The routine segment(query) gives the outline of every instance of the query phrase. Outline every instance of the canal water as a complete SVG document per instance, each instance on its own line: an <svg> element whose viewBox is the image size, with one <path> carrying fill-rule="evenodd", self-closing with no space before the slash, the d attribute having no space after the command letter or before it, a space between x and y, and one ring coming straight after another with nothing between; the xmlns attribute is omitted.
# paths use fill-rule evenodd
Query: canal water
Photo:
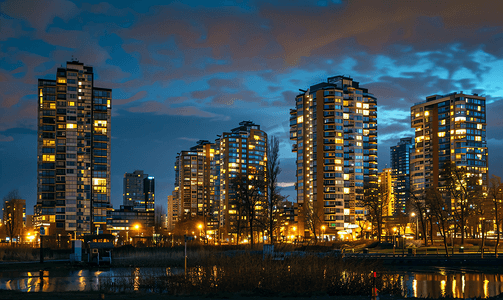
<svg viewBox="0 0 503 300"><path fill-rule="evenodd" d="M103 270L59 270L26 272L10 271L0 271L0 289L28 292L41 292L91 291L100 289L100 282L108 282L129 277L134 284L140 276L164 276L178 273L184 270L169 268L111 268ZM503 293L503 274L496 274L482 273L471 270L453 270L440 268L432 272L409 272L397 272L400 276L402 285L403 295L409 297L454 297L459 298L490 297ZM132 289L137 290L142 287L133 284Z"/></svg>

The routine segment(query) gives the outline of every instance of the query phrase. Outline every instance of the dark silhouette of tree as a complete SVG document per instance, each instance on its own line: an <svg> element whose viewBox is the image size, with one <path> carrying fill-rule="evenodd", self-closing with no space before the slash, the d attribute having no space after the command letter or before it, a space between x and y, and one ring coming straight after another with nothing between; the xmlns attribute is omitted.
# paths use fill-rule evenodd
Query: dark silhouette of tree
<svg viewBox="0 0 503 300"><path fill-rule="evenodd" d="M17 189L16 189L9 192L3 199L4 202L3 207L3 214L4 224L6 232L10 239L10 243L12 243L14 237L19 234L22 228L22 212L16 212L16 203L12 200L20 199L19 193Z"/></svg>
<svg viewBox="0 0 503 300"><path fill-rule="evenodd" d="M487 221L491 221L492 205L493 204L491 200L487 194L479 194L475 200L472 208L473 212L473 222L474 226L480 228L480 237L481 241L480 248L482 252L485 246L486 234L488 229L486 225Z"/></svg>
<svg viewBox="0 0 503 300"><path fill-rule="evenodd" d="M267 191L266 178L263 172L253 172L255 173L243 174L239 174L234 178L232 186L235 193L236 202L238 202L242 207L242 211L248 223L251 248L254 244L254 226L255 222L259 216L259 214L264 214L264 205L267 198L266 189Z"/></svg>
<svg viewBox="0 0 503 300"><path fill-rule="evenodd" d="M279 140L275 136L271 136L268 142L267 157L267 171L268 187L267 210L267 227L269 236L269 240L272 245L274 242L274 231L277 226L278 220L278 204L282 201L282 197L280 194L280 188L278 185L278 176L281 172L279 156Z"/></svg>
<svg viewBox="0 0 503 300"><path fill-rule="evenodd" d="M410 195L409 204L412 211L416 214L416 218L419 218L423 235L424 245L428 247L427 232L426 228L427 226L427 208L424 197L424 191L416 191L412 190L409 194Z"/></svg>
<svg viewBox="0 0 503 300"><path fill-rule="evenodd" d="M452 163L446 165L443 172L441 174L443 181L443 189L446 193L447 198L451 197L451 207L449 208L452 212L457 221L455 225L459 227L461 234L461 245L464 245L464 240L466 233L466 225L469 215L473 212L472 208L481 190L481 185L478 184L479 177L468 175L471 173L464 167L459 167Z"/></svg>
<svg viewBox="0 0 503 300"><path fill-rule="evenodd" d="M501 207L503 196L503 186L501 182L501 178L493 175L489 181L488 196L489 199L492 200L493 208L492 212L494 217L496 228L496 241L494 250L496 258L498 256L498 248L500 241L500 237L502 214Z"/></svg>
<svg viewBox="0 0 503 300"><path fill-rule="evenodd" d="M316 204L318 203L316 202L311 202L311 201L304 204L307 209L306 210L306 223L308 226L313 235L314 243L316 244L318 240L318 235L317 230L319 229L321 230L320 226L322 222L322 219L321 212Z"/></svg>
<svg viewBox="0 0 503 300"><path fill-rule="evenodd" d="M378 242L380 243L381 239L383 223L383 206L389 201L388 197L388 193L385 191L385 187L376 188L366 184L365 190L366 192L363 201L363 205L367 207L372 217L372 222L375 223L375 231L377 235ZM376 191L378 192L371 192Z"/></svg>
<svg viewBox="0 0 503 300"><path fill-rule="evenodd" d="M449 206L447 206L442 195L436 188L431 188L426 191L426 196L425 198L426 202L427 207L428 206L440 233L443 239L446 255L449 256L448 252L447 243L447 237L449 229L451 218Z"/></svg>

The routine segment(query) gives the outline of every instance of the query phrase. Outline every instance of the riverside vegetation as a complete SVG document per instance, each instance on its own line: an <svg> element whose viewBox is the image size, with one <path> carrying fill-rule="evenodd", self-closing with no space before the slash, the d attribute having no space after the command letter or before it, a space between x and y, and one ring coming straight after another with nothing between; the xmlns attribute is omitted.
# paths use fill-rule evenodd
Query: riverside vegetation
<svg viewBox="0 0 503 300"><path fill-rule="evenodd" d="M177 272L173 269L166 266L165 273L152 272L152 269L133 268L116 273L113 277L99 277L99 283L100 289L105 292L128 292L132 291L164 293L179 295L205 295L244 294L266 296L281 295L285 296L338 295L370 295L374 280L372 271L379 269L378 263L362 260L344 259L328 256L312 255L298 256L279 261L268 259L252 253L237 253L233 255L222 255L199 253L198 257L192 253L193 261L185 275L183 270ZM382 293L400 295L402 291L399 275L382 273L378 272L375 281ZM161 267L162 263L155 259L157 267Z"/></svg>

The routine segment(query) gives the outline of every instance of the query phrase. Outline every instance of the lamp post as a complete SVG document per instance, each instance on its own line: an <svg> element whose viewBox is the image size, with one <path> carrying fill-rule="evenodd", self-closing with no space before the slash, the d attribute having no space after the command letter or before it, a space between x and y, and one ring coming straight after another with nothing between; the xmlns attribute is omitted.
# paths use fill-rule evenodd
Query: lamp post
<svg viewBox="0 0 503 300"><path fill-rule="evenodd" d="M199 233L199 239L201 240L202 231L201 231L203 227L203 225L201 224L198 225Z"/></svg>
<svg viewBox="0 0 503 300"><path fill-rule="evenodd" d="M140 226L141 225L137 224L134 226L137 231L137 236L139 236L139 232ZM137 242L138 244L138 239Z"/></svg>
<svg viewBox="0 0 503 300"><path fill-rule="evenodd" d="M324 225L321 227L322 231L322 239L324 242L325 239L325 235L324 237L325 233L325 228L326 228Z"/></svg>
<svg viewBox="0 0 503 300"><path fill-rule="evenodd" d="M416 224L415 235L415 239L418 240L418 219L415 213L413 211L411 214L411 217L415 218L413 217L415 217Z"/></svg>

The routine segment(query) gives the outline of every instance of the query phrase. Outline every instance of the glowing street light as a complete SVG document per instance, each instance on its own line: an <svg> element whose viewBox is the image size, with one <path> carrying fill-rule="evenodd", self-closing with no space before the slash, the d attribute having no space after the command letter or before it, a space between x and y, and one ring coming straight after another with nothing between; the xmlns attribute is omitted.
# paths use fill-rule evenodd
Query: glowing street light
<svg viewBox="0 0 503 300"><path fill-rule="evenodd" d="M325 231L326 227L324 225L321 227L322 231L322 239L325 240L325 236L323 235L325 235Z"/></svg>
<svg viewBox="0 0 503 300"><path fill-rule="evenodd" d="M137 231L137 236L139 236L139 232L140 226L139 224L135 224L134 227Z"/></svg>

